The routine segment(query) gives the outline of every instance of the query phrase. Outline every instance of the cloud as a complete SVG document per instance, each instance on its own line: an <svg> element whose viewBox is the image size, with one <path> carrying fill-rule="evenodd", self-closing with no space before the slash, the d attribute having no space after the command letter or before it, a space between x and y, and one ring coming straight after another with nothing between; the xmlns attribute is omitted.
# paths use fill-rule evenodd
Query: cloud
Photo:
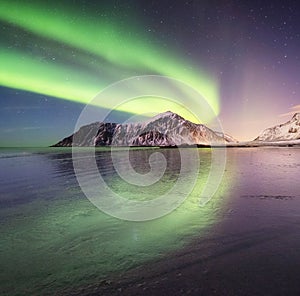
<svg viewBox="0 0 300 296"><path fill-rule="evenodd" d="M298 105L296 105L291 108L291 109L300 110L300 104Z"/></svg>
<svg viewBox="0 0 300 296"><path fill-rule="evenodd" d="M27 110L38 110L44 108L41 106L23 106L13 105L11 106L6 106L1 108L2 110L6 111L10 111Z"/></svg>
<svg viewBox="0 0 300 296"><path fill-rule="evenodd" d="M282 117L293 116L294 114L299 112L300 114L300 106L299 104L291 107L290 106L290 110L289 112L280 114L279 117Z"/></svg>
<svg viewBox="0 0 300 296"><path fill-rule="evenodd" d="M24 127L5 128L1 128L0 131L0 132L5 133L17 132L18 130L18 132L22 131L37 130L43 129L50 128L49 126L43 126L45 127L37 126L26 126Z"/></svg>

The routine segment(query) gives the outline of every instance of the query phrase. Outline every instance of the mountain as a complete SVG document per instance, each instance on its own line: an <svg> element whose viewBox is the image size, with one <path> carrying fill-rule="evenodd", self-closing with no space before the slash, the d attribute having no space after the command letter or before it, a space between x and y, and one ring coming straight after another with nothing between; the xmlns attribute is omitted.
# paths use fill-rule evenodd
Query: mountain
<svg viewBox="0 0 300 296"><path fill-rule="evenodd" d="M272 142L281 141L288 141L299 140L300 138L300 113L296 113L292 118L292 119L287 122L283 124L277 125L273 127L264 130L254 141Z"/></svg>
<svg viewBox="0 0 300 296"><path fill-rule="evenodd" d="M77 132L70 136L65 138L53 146L57 147L82 146L170 146L193 145L224 145L229 142L235 142L234 138L219 132L215 132L202 124L195 124L170 111L168 111L157 115L146 122L121 124L111 123L97 122L81 127Z"/></svg>

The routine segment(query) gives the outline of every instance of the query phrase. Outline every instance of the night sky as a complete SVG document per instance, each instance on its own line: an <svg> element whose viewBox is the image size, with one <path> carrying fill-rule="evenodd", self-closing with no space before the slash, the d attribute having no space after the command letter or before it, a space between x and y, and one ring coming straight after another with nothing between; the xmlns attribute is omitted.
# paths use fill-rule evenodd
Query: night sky
<svg viewBox="0 0 300 296"><path fill-rule="evenodd" d="M39 1L0 1L0 26L1 30L0 53L0 146L48 146L73 132L78 116L88 102L105 87L122 79L140 75L162 75L180 80L194 88L205 98L221 121L225 132L240 140L252 140L265 128L289 120L294 112L300 112L300 5L298 1L127 1L61 1L54 3ZM147 110L135 110L126 106L114 112L110 120L120 122L130 113L142 113ZM110 99L95 108L105 111L112 107ZM145 109L150 107L145 98ZM169 108L162 105L162 112Z"/></svg>

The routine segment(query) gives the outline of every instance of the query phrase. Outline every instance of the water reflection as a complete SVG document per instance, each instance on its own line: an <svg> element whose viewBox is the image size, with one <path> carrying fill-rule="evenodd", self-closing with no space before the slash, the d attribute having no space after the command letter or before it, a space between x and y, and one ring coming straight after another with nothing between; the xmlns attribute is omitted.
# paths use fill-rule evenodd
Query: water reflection
<svg viewBox="0 0 300 296"><path fill-rule="evenodd" d="M156 220L145 222L127 222L110 217L97 209L83 195L74 175L70 149L46 149L41 151L31 150L26 155L6 158L0 158L1 166L8 173L1 176L1 232L0 261L2 266L7 266L1 272L2 292L12 295L23 293L41 293L45 291L51 293L69 285L74 287L88 284L106 277L113 273L123 271L156 259L180 248L191 240L194 236L198 236L210 226L217 222L229 190L229 184L233 174L222 183L216 195L206 207L199 207L199 194L202 190L209 173L211 154L209 149L200 151L201 170L195 188L188 198L172 213ZM155 191L164 193L176 180L180 167L178 152L174 150L162 150L168 164L163 178L155 187L151 186L138 191L132 195L134 185L130 185L118 178L108 151L99 149L96 154L97 162L107 181L117 192L128 192L128 197L137 199L150 198ZM148 159L153 150L142 150L130 151L130 157L133 167L142 174L149 171Z"/></svg>

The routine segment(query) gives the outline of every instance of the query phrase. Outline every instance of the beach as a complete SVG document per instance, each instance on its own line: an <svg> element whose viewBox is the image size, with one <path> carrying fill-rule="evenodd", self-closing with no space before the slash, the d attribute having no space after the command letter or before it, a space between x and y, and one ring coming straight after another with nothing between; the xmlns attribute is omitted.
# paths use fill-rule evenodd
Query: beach
<svg viewBox="0 0 300 296"><path fill-rule="evenodd" d="M1 152L2 173L1 180L1 265L6 267L1 272L1 293L5 295L35 294L44 295L261 295L299 295L300 239L299 152L300 148L232 148L228 149L226 165L222 181L213 198L203 206L199 206L198 190L194 191L177 209L165 216L152 221L136 222L119 220L100 211L83 195L74 174L70 149L35 149ZM106 181L119 192L129 192L126 184L118 179L105 148L95 153L100 165L105 163ZM204 165L211 159L210 149L198 149L202 168L199 178L199 191L207 179L209 167ZM157 184L157 192L170 187L177 177L176 161L167 167L163 182ZM155 149L140 149L132 152L133 163L139 164L139 171L144 172L140 161L146 159ZM168 161L176 159L177 152L170 149L160 149ZM143 191L143 199L150 197L155 190ZM131 197L139 198L140 191Z"/></svg>

